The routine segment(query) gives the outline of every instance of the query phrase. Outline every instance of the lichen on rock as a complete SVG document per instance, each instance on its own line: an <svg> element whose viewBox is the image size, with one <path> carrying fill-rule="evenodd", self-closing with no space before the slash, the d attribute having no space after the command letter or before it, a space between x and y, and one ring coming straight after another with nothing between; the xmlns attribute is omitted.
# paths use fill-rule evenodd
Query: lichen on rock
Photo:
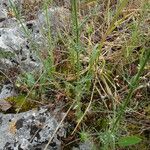
<svg viewBox="0 0 150 150"><path fill-rule="evenodd" d="M23 113L15 114L4 114L0 113L0 135L1 133L0 140L0 150L16 149L17 150L20 148L24 150L28 150L35 149L41 147L41 150L42 150L45 145L47 144L47 142L53 134L53 133L56 129L59 123L55 117L49 112L48 108L44 107L42 108L28 111ZM58 139L61 137L65 137L66 132L62 124L58 133L55 135L53 140L49 147L49 150L53 150L55 149L59 150L61 145L61 141Z"/></svg>

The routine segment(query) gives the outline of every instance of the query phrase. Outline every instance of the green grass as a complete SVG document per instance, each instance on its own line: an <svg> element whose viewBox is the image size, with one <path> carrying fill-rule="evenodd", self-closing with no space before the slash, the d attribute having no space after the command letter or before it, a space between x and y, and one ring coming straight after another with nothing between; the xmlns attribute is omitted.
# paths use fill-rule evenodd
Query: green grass
<svg viewBox="0 0 150 150"><path fill-rule="evenodd" d="M143 113L148 106L149 106L148 101L150 98L148 91L149 86L143 86L149 79L150 62L149 64L150 56L149 39L148 35L149 30L147 26L150 5L148 1L144 0L142 4L135 3L139 6L128 8L132 1L122 0L116 3L109 0L102 1L100 0L83 1L71 0L71 9L70 13L71 19L71 28L69 33L64 31L58 33L58 37L54 39L51 32L51 26L52 20L49 19L48 10L51 5L53 5L53 2L45 0L43 3L43 10L45 14L46 24L46 29L41 29L41 33L46 33L45 38L45 49L48 55L46 58L41 58L44 67L40 75L29 73L20 74L20 80L16 84L18 88L25 87L26 89L24 101L30 98L32 98L39 103L41 98L43 103L50 101L56 105L58 101L63 99L57 97L61 94L67 99L65 111L67 110L66 120L69 116L69 112L72 111L72 121L75 126L68 134L68 137L74 136L77 140L69 141L66 145L66 149L73 145L77 141L83 141L90 140L95 142L95 149L114 150L121 150L121 145L125 145L127 149L141 149L147 149L150 147L147 143L150 139L145 136L143 131L137 127L140 120L141 105ZM16 17L23 28L25 33L28 33L24 27L21 20L22 16L17 11L15 6L11 3L12 10L13 10ZM130 115L130 117L135 114L139 120L134 120L132 124L126 115ZM59 63L55 65L55 57L59 58ZM61 53L55 54L55 50L60 48ZM147 120L148 115L144 115L144 120ZM19 112L24 104L23 102L20 106ZM50 92L52 92L52 97L50 96ZM32 41L35 45L36 41ZM142 95L139 100L140 93ZM132 130L133 125L135 129ZM141 139L145 141L140 142ZM49 144L52 139L50 139Z"/></svg>

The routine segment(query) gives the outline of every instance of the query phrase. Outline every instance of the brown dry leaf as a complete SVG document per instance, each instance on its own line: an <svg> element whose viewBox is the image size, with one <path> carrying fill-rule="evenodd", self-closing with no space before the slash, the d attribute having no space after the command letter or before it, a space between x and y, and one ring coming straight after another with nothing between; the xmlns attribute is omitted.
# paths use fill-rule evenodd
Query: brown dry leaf
<svg viewBox="0 0 150 150"><path fill-rule="evenodd" d="M15 17L15 13L11 10L9 10L7 14L7 15L11 18Z"/></svg>
<svg viewBox="0 0 150 150"><path fill-rule="evenodd" d="M6 111L13 106L8 102L5 100L0 100L0 110L5 111Z"/></svg>
<svg viewBox="0 0 150 150"><path fill-rule="evenodd" d="M66 97L65 93L59 92L56 94L56 101L60 101L60 100L64 99L65 95Z"/></svg>
<svg viewBox="0 0 150 150"><path fill-rule="evenodd" d="M16 128L16 121L12 121L11 123L10 121L9 128L10 133L15 134L17 129Z"/></svg>

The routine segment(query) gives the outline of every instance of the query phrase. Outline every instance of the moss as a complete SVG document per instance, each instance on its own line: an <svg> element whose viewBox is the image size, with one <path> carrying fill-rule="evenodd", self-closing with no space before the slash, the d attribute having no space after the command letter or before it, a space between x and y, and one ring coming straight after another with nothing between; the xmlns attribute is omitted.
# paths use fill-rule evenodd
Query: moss
<svg viewBox="0 0 150 150"><path fill-rule="evenodd" d="M12 104L12 111L16 111L16 113L19 109L19 112L23 112L28 110L32 110L31 109L36 107L36 105L33 101L32 103L31 101L28 97L27 100L25 95L18 95L20 96L10 97L6 99L6 100Z"/></svg>

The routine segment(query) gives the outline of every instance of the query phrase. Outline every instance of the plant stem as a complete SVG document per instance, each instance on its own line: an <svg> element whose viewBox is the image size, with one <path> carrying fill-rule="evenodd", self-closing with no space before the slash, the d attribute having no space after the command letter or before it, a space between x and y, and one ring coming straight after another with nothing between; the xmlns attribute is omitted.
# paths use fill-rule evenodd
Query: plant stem
<svg viewBox="0 0 150 150"><path fill-rule="evenodd" d="M137 86L141 75L147 62L149 61L150 57L150 49L148 49L148 52L144 55L146 55L144 60L142 62L138 71L138 72L131 82L129 92L125 100L125 101L122 106L114 123L112 127L112 132L115 130L117 125L121 119L121 118L123 115L127 106L129 103L131 99L135 89Z"/></svg>
<svg viewBox="0 0 150 150"><path fill-rule="evenodd" d="M79 41L79 25L78 21L77 6L77 0L71 0L72 2L72 9L73 21L73 25L75 37L75 46L77 61L77 79L79 79L80 64L79 53L79 44L80 46Z"/></svg>

